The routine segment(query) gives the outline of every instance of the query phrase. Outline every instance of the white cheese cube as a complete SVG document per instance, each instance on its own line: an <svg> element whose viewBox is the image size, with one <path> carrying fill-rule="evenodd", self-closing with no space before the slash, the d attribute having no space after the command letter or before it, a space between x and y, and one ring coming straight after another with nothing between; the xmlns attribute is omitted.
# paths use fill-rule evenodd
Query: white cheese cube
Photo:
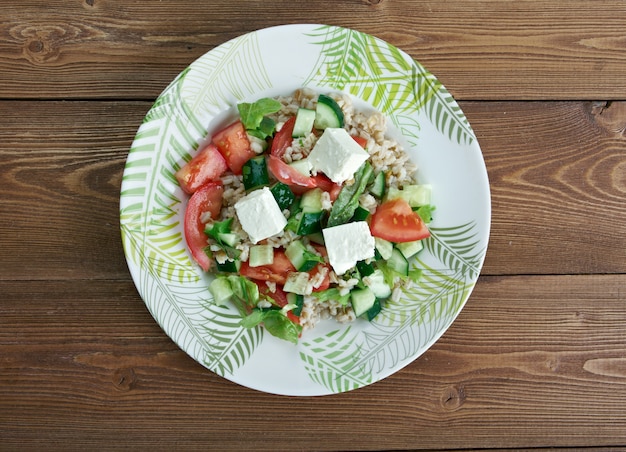
<svg viewBox="0 0 626 452"><path fill-rule="evenodd" d="M308 158L314 170L323 172L327 176L334 182L340 184L352 178L361 165L369 158L369 154L351 137L345 129L341 128L327 128L317 142L309 154Z"/></svg>
<svg viewBox="0 0 626 452"><path fill-rule="evenodd" d="M254 245L258 242L281 232L288 223L269 188L265 187L254 191L239 200L235 205L236 214L243 229L249 236Z"/></svg>
<svg viewBox="0 0 626 452"><path fill-rule="evenodd" d="M371 234L368 224L364 221L354 222L323 229L323 234L330 264L338 275L342 275L348 270L355 266L358 261L374 257L375 249L375 242L374 238Z"/></svg>

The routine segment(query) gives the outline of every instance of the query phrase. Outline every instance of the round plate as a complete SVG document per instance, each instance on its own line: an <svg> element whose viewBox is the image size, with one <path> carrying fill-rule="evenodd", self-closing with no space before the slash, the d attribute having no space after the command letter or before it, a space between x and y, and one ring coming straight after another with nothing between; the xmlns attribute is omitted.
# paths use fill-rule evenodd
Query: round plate
<svg viewBox="0 0 626 452"><path fill-rule="evenodd" d="M347 28L310 24L273 27L252 32L222 44L196 60L164 90L146 116L131 147L123 175L120 204L121 233L126 257L133 280L150 313L180 348L211 371L244 386L271 393L290 395L322 395L342 392L369 385L396 372L420 356L445 332L464 306L476 282L485 257L490 227L490 195L486 168L473 130L454 99L434 76L404 52L378 38ZM401 142L419 168L418 181L433 185L434 221L430 224L432 235L412 264L423 270L423 278L395 302L390 302L372 323L360 319L346 326L329 319L303 334L297 345L277 339L260 328L246 329L239 326L240 316L234 308L213 306L207 286L211 278L192 262L184 241L182 223L187 198L175 182L174 173L216 128L234 117L237 103L284 94L305 86L321 92L341 91L352 96L356 107L377 109L387 116L391 135Z"/></svg>

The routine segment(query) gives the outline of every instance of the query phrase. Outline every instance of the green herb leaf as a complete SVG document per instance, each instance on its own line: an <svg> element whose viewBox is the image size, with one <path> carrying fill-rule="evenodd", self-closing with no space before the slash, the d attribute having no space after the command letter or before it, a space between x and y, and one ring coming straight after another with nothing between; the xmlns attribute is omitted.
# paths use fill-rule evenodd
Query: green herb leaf
<svg viewBox="0 0 626 452"><path fill-rule="evenodd" d="M331 209L328 221L327 226L330 227L346 223L351 219L359 205L359 197L365 190L370 179L373 175L373 169L369 163L365 162L357 171L354 176L354 183L351 185L345 185L341 190Z"/></svg>
<svg viewBox="0 0 626 452"><path fill-rule="evenodd" d="M240 323L244 328L252 328L262 323L267 331L274 336L287 341L297 344L299 336L302 330L301 326L294 323L280 310L273 309L265 310L254 309L250 314L242 319Z"/></svg>
<svg viewBox="0 0 626 452"><path fill-rule="evenodd" d="M245 128L249 130L257 130L261 128L265 116L279 111L282 105L279 101L269 98L262 98L253 103L241 103L237 105L241 120ZM263 126L263 131L267 131L271 123L266 122Z"/></svg>
<svg viewBox="0 0 626 452"><path fill-rule="evenodd" d="M431 205L423 205L425 206L421 206L415 210L420 217L425 223L429 223L432 221L433 217L433 211L435 210L435 206Z"/></svg>

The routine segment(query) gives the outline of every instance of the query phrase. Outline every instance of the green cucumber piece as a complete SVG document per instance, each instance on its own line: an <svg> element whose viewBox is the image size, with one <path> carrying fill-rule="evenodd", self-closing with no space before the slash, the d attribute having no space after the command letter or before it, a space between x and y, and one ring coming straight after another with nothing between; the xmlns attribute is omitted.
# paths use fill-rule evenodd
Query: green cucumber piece
<svg viewBox="0 0 626 452"><path fill-rule="evenodd" d="M304 305L304 296L300 294L292 293L287 293L287 299L288 303L297 306L291 310L292 313L297 316L300 316Z"/></svg>
<svg viewBox="0 0 626 452"><path fill-rule="evenodd" d="M383 198L385 194L385 173L381 171L376 175L372 184L369 189L370 193L374 196L379 199Z"/></svg>
<svg viewBox="0 0 626 452"><path fill-rule="evenodd" d="M406 200L410 206L414 208L430 204L432 196L432 186L428 184L422 184L420 185L406 185L401 189L390 187L386 195L386 200L390 200L400 198Z"/></svg>
<svg viewBox="0 0 626 452"><path fill-rule="evenodd" d="M324 192L319 188L315 188L310 190L309 190L302 195L300 203L300 206L303 212L308 213L315 213L323 211L322 204L322 197Z"/></svg>
<svg viewBox="0 0 626 452"><path fill-rule="evenodd" d="M393 243L378 237L375 237L375 250L378 255L380 259L387 260L391 257L393 249Z"/></svg>
<svg viewBox="0 0 626 452"><path fill-rule="evenodd" d="M323 130L327 128L342 128L344 124L344 115L342 110L335 100L330 97L320 93L315 112L316 112L314 126L316 129Z"/></svg>
<svg viewBox="0 0 626 452"><path fill-rule="evenodd" d="M289 166L305 176L311 176L312 166L312 165L309 160L308 161L305 157L304 159L296 160L290 163L289 162Z"/></svg>
<svg viewBox="0 0 626 452"><path fill-rule="evenodd" d="M296 232L296 234L302 236L316 233L322 231L322 226L321 222L325 212L302 212L301 215Z"/></svg>
<svg viewBox="0 0 626 452"><path fill-rule="evenodd" d="M291 206L295 199L295 195L289 187L289 186L281 182L279 182L270 188L270 189L277 203L281 210L287 209Z"/></svg>
<svg viewBox="0 0 626 452"><path fill-rule="evenodd" d="M409 259L416 255L418 252L422 250L424 246L422 240L415 241L401 243L396 243L395 247L400 250L400 251L406 259Z"/></svg>
<svg viewBox="0 0 626 452"><path fill-rule="evenodd" d="M391 296L392 290L385 280L385 277L383 271L379 269L375 269L373 273L369 275L368 280L368 287L370 288L377 298L385 299Z"/></svg>
<svg viewBox="0 0 626 452"><path fill-rule="evenodd" d="M392 253L390 257L387 261L387 266L397 273L403 276L409 276L409 264L407 260L401 252L401 251L396 248L393 248Z"/></svg>
<svg viewBox="0 0 626 452"><path fill-rule="evenodd" d="M374 303L370 309L366 312L366 316L369 321L371 322L382 310L382 304L380 300L376 299Z"/></svg>
<svg viewBox="0 0 626 452"><path fill-rule="evenodd" d="M246 190L249 191L269 184L269 176L266 161L264 156L258 156L247 161L242 167L242 171L243 183Z"/></svg>
<svg viewBox="0 0 626 452"><path fill-rule="evenodd" d="M229 246L233 247L238 244L240 240L240 236L238 234L234 233L217 233L217 240Z"/></svg>
<svg viewBox="0 0 626 452"><path fill-rule="evenodd" d="M274 260L274 250L272 246L264 244L265 245L254 245L250 247L249 252L248 263L250 267L256 267L266 265L271 265Z"/></svg>
<svg viewBox="0 0 626 452"><path fill-rule="evenodd" d="M288 275L285 283L283 289L285 292L298 294L303 295L307 294L309 283L309 274L305 272L293 272Z"/></svg>
<svg viewBox="0 0 626 452"><path fill-rule="evenodd" d="M297 112L293 130L292 135L294 138L308 135L311 131L313 127L315 121L316 115L316 111L314 110L303 108L299 108Z"/></svg>
<svg viewBox="0 0 626 452"><path fill-rule="evenodd" d="M352 290L350 295L352 307L356 317L358 317L365 313L372 308L376 300L376 297L372 290L366 287L362 289L356 289Z"/></svg>
<svg viewBox="0 0 626 452"><path fill-rule="evenodd" d="M362 278L368 276L369 276L374 273L375 270L373 265L364 261L361 261L357 262L356 267L361 277Z"/></svg>
<svg viewBox="0 0 626 452"><path fill-rule="evenodd" d="M219 306L223 306L231 299L233 295L233 291L230 283L227 278L221 277L216 277L209 285L209 290L213 296L215 304Z"/></svg>
<svg viewBox="0 0 626 452"><path fill-rule="evenodd" d="M370 214L369 210L366 209L361 206L358 206L350 220L351 222L364 221L368 218Z"/></svg>
<svg viewBox="0 0 626 452"><path fill-rule="evenodd" d="M308 250L300 240L295 240L289 244L285 250L285 254L296 269L301 272L306 272L314 268L318 264L323 262L323 258Z"/></svg>
<svg viewBox="0 0 626 452"><path fill-rule="evenodd" d="M216 261L216 267L218 272L229 273L236 273L240 270L241 262L238 260L227 260L223 263L220 263Z"/></svg>

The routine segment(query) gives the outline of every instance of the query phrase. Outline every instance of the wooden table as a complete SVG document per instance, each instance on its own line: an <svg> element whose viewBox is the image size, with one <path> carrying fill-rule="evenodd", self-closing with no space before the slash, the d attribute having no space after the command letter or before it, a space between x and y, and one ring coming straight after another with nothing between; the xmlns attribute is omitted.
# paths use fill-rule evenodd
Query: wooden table
<svg viewBox="0 0 626 452"><path fill-rule="evenodd" d="M202 449L339 450L544 448L553 447L626 446L626 84L626 2L616 0L416 1L403 0L293 1L115 0L4 0L0 10L0 450ZM324 23L360 29L402 48L432 71L461 104L481 143L491 183L493 208L491 243L478 285L456 322L428 352L403 370L376 384L341 395L307 398L275 396L240 387L208 371L181 351L153 320L132 283L121 246L118 209L122 170L133 136L154 99L181 70L203 53L242 33L273 25L306 22Z"/></svg>

